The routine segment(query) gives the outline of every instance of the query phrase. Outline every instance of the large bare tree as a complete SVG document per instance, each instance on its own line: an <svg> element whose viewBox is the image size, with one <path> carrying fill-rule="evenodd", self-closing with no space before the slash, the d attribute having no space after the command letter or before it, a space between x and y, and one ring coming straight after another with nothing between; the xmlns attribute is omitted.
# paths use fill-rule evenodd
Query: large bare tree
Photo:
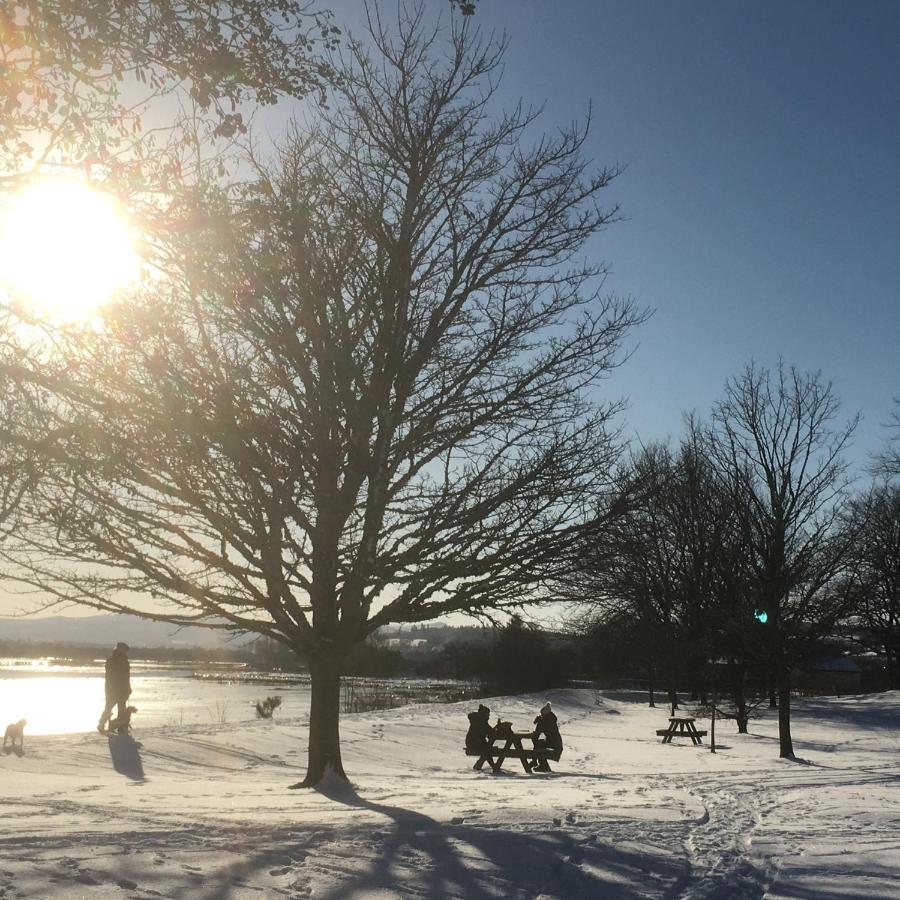
<svg viewBox="0 0 900 900"><path fill-rule="evenodd" d="M900 486L890 483L875 486L854 501L852 518L857 536L854 552L858 567L859 585L858 623L865 629L860 639L866 648L882 653L886 661L888 689L900 688Z"/></svg>
<svg viewBox="0 0 900 900"><path fill-rule="evenodd" d="M817 373L802 373L780 361L774 371L751 364L726 384L725 397L714 408L708 446L723 483L734 497L735 509L748 540L758 608L766 613L769 651L778 684L780 757L794 758L790 721L790 679L792 666L814 647L816 638L831 631L836 621L847 612L853 594L842 580L850 561L852 529L841 527L849 500L847 466L842 456L859 418L854 416L845 426L835 425L839 404L831 385Z"/></svg>
<svg viewBox="0 0 900 900"><path fill-rule="evenodd" d="M643 315L630 303L601 294L603 267L579 259L584 243L616 216L597 201L616 171L592 172L582 155L584 129L534 135L534 113L521 108L495 116L490 105L503 46L482 39L464 23L445 38L414 13L390 33L374 20L368 43L354 43L340 69L332 107L314 126L297 127L270 164L251 159L255 175L241 186L201 185L167 210L174 226L165 276L107 316L103 328L20 330L7 312L0 376L28 415L6 421L1 453L39 452L46 469L19 507L15 532L0 547L10 577L61 602L259 632L308 656L312 683L308 773L302 785L316 785L330 768L343 776L339 735L339 688L342 665L352 647L386 623L422 621L449 613L504 609L539 598L578 528L592 515L619 448L611 422L620 404L601 400L597 385L621 359L622 339Z"/></svg>

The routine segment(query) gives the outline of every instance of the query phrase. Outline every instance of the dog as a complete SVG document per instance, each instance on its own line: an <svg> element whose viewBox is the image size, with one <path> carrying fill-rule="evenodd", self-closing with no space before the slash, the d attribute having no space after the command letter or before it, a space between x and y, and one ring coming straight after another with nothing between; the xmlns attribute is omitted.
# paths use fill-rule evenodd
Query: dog
<svg viewBox="0 0 900 900"><path fill-rule="evenodd" d="M110 720L108 726L108 732L123 735L130 734L131 730L130 724L132 716L138 709L133 706L126 706L124 713Z"/></svg>
<svg viewBox="0 0 900 900"><path fill-rule="evenodd" d="M8 743L10 742L14 751L18 741L18 748L23 751L23 740L24 728L27 720L23 719L15 723L11 723L6 727L3 743L3 750L7 748Z"/></svg>

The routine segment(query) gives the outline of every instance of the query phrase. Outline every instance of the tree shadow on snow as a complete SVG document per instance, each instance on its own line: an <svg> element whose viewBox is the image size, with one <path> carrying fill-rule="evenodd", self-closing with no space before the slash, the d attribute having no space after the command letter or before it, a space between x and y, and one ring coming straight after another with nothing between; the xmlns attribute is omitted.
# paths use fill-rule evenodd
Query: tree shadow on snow
<svg viewBox="0 0 900 900"><path fill-rule="evenodd" d="M116 771L137 782L143 782L147 781L139 751L140 745L131 737L127 735L116 735L110 734L108 738L109 749L113 767Z"/></svg>
<svg viewBox="0 0 900 900"><path fill-rule="evenodd" d="M340 900L387 891L397 893L398 884L405 884L407 894L438 900L451 896L463 896L470 900L494 900L499 896L558 896L612 900L635 900L646 896L649 869L654 887L677 883L687 875L683 861L663 855L648 856L648 847L616 846L617 835L583 832L572 826L538 826L525 821L509 827L467 821L465 816L443 823L415 810L365 800L349 784L316 788L335 803L385 816L386 822L323 828L272 830L265 851L244 859L238 875L233 867L206 881L207 900L225 900L257 875L288 860L315 860L321 844L339 847L338 860L350 858L353 864L336 863L330 846L322 863L332 872L333 884L316 895L327 900ZM299 881L304 880L302 866L295 870Z"/></svg>
<svg viewBox="0 0 900 900"><path fill-rule="evenodd" d="M831 698L806 698L792 706L791 716L793 721L809 719L818 724L828 723L843 726L849 725L863 730L878 729L887 729L892 731L900 727L900 705L897 701L895 691L882 695L859 695Z"/></svg>

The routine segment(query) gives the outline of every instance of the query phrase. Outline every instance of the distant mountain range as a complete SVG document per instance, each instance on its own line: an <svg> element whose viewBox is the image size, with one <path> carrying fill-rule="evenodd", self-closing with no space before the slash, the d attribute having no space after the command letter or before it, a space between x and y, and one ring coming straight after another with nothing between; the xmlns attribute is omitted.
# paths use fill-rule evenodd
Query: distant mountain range
<svg viewBox="0 0 900 900"><path fill-rule="evenodd" d="M221 630L196 627L181 627L120 614L110 614L81 617L0 618L0 640L31 642L62 642L93 647L113 647L119 640L136 647L165 647L169 648L196 647L211 649L243 646L254 636L235 636Z"/></svg>

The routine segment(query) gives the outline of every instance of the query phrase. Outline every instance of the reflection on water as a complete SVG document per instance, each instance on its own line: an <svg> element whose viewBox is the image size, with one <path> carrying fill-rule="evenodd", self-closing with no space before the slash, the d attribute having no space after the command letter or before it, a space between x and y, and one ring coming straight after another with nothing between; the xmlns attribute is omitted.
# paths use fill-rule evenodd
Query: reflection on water
<svg viewBox="0 0 900 900"><path fill-rule="evenodd" d="M0 667L0 731L8 722L27 719L26 735L78 733L95 730L104 705L103 664L93 667ZM128 703L138 708L131 723L134 731L165 725L183 726L219 724L224 725L256 719L255 702L262 698L265 689L261 685L210 681L193 678L190 669L132 664L132 695ZM284 698L279 718L302 716L308 712L309 688L303 685L283 685L277 691Z"/></svg>
<svg viewBox="0 0 900 900"><path fill-rule="evenodd" d="M160 726L227 725L256 719L256 702L273 693L283 699L274 720L296 719L308 715L310 694L308 677L249 672L238 666L212 666L200 674L176 664L132 662L132 695L128 703L138 708L131 723L134 733ZM58 665L47 660L0 660L0 734L8 723L27 719L26 736L93 732L104 706L104 668L102 659L93 664ZM472 687L450 682L347 678L341 711L349 713L421 702L446 702L474 695Z"/></svg>
<svg viewBox="0 0 900 900"><path fill-rule="evenodd" d="M11 678L0 677L0 725L23 718L27 720L26 735L83 732L95 726L104 706L104 681L102 677L43 676L32 678Z"/></svg>

